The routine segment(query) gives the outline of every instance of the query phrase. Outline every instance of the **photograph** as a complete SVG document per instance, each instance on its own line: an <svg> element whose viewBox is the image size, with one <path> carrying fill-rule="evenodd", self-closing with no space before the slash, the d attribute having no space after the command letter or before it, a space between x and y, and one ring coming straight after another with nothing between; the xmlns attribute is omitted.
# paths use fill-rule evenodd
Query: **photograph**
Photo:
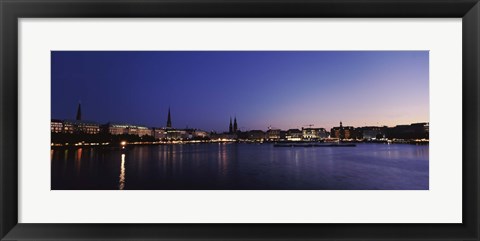
<svg viewBox="0 0 480 241"><path fill-rule="evenodd" d="M324 50L267 50L215 50L79 51L51 51L51 127L50 152L51 190L319 190L429 190L429 124L430 120L429 91L429 50L344 50L340 51Z"/></svg>
<svg viewBox="0 0 480 241"><path fill-rule="evenodd" d="M377 0L373 1L327 0L210 1L128 0L93 1L89 0L0 0L1 30L0 93L0 190L0 240L99 240L270 241L274 240L325 241L339 240L360 241L370 240L427 241L438 240L479 241L480 139L480 0Z"/></svg>

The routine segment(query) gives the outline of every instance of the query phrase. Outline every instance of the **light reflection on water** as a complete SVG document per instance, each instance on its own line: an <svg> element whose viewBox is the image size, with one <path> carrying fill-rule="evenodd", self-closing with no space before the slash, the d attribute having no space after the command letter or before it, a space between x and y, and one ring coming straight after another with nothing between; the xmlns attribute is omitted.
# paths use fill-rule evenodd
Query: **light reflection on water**
<svg viewBox="0 0 480 241"><path fill-rule="evenodd" d="M52 177L52 189L128 189L147 190L151 189L162 190L178 189L183 190L239 190L314 190L333 189L337 190L374 189L390 190L395 189L411 190L416 189L429 190L429 152L428 145L420 146L401 144L388 145L384 144L359 144L355 147L325 148L276 148L269 144L212 143L208 144L137 146L129 146L127 151L105 148L83 148L67 150L55 149L51 151Z"/></svg>
<svg viewBox="0 0 480 241"><path fill-rule="evenodd" d="M224 177L227 173L226 173L228 168L227 151L226 145L225 143L221 143L219 144L218 159L218 173L222 176L220 177Z"/></svg>
<svg viewBox="0 0 480 241"><path fill-rule="evenodd" d="M119 178L119 189L122 190L124 189L125 185L125 154L122 154L121 157L120 175Z"/></svg>
<svg viewBox="0 0 480 241"><path fill-rule="evenodd" d="M75 150L75 165L76 175L79 175L81 170L82 153L83 149L82 148L78 148L80 149Z"/></svg>

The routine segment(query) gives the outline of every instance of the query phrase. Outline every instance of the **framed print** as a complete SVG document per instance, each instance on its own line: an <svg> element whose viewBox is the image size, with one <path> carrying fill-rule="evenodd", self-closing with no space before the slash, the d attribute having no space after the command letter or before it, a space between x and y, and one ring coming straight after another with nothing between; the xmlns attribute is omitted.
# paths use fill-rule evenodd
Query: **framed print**
<svg viewBox="0 0 480 241"><path fill-rule="evenodd" d="M1 158L1 240L54 239L117 240L164 239L232 239L399 240L479 240L478 199L478 110L479 6L478 1L287 1L86 1L6 1L0 4L2 30L0 154Z"/></svg>

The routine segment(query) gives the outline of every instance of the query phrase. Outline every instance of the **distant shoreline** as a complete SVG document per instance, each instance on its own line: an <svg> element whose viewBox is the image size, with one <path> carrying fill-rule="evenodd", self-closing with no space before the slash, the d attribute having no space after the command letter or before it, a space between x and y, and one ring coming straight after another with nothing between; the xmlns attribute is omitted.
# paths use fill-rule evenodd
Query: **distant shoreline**
<svg viewBox="0 0 480 241"><path fill-rule="evenodd" d="M51 144L51 149L62 149L81 148L88 147L95 148L99 147L110 148L116 148L120 149L124 146L126 147L131 146L142 146L165 145L186 145L209 144L256 144L269 145L283 143L301 144L310 143L336 143L334 142L329 142L307 141L298 141L294 142L290 141L279 142L269 141L235 141L188 141L166 142L141 142L125 143L125 145L122 145L107 143L92 143L60 144ZM429 145L429 140L398 140L394 141L343 141L339 143L350 144L358 143L369 144L397 144L420 145Z"/></svg>

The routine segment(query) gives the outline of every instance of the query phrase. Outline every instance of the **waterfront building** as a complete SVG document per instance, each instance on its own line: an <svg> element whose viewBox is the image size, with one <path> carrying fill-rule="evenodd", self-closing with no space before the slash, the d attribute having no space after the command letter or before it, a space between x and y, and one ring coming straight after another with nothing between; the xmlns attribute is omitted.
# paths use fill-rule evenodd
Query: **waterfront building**
<svg viewBox="0 0 480 241"><path fill-rule="evenodd" d="M323 128L302 128L302 138L305 140L317 140L322 139L327 137L327 134L325 129Z"/></svg>
<svg viewBox="0 0 480 241"><path fill-rule="evenodd" d="M426 123L421 123L423 126L425 132L426 132L427 137L428 139L429 133L429 123L428 122Z"/></svg>
<svg viewBox="0 0 480 241"><path fill-rule="evenodd" d="M364 130L362 131L362 135L363 139L371 140L372 139L379 139L384 137L379 129L371 129L369 130Z"/></svg>
<svg viewBox="0 0 480 241"><path fill-rule="evenodd" d="M265 132L264 132L261 130L251 130L247 132L247 139L253 141L263 141L265 138Z"/></svg>
<svg viewBox="0 0 480 241"><path fill-rule="evenodd" d="M330 134L332 138L347 139L356 139L357 137L355 130L356 129L352 126L343 126L342 122L340 122L340 126L338 127L333 127L331 130L331 134Z"/></svg>
<svg viewBox="0 0 480 241"><path fill-rule="evenodd" d="M213 140L218 140L216 141L225 140L229 140L229 141L237 139L237 135L236 134L232 134L227 132L221 133L211 132L209 135L210 139ZM239 138L242 139L244 138Z"/></svg>
<svg viewBox="0 0 480 241"><path fill-rule="evenodd" d="M184 140L189 139L193 138L192 137L192 135L190 131L191 130L185 129L178 129L178 130L180 134L180 139Z"/></svg>
<svg viewBox="0 0 480 241"><path fill-rule="evenodd" d="M152 129L153 137L158 140L162 140L167 138L167 132L165 128L154 128Z"/></svg>
<svg viewBox="0 0 480 241"><path fill-rule="evenodd" d="M91 134L96 134L100 133L100 126L98 123L90 121L78 121L74 124L76 124L76 128L78 132L82 133Z"/></svg>
<svg viewBox="0 0 480 241"><path fill-rule="evenodd" d="M286 139L289 141L301 141L303 136L303 132L301 130L297 129L288 129L286 133Z"/></svg>
<svg viewBox="0 0 480 241"><path fill-rule="evenodd" d="M247 131L243 132L242 131L238 131L236 134L237 138L240 140L247 140L248 138L248 133Z"/></svg>
<svg viewBox="0 0 480 241"><path fill-rule="evenodd" d="M109 123L104 126L106 132L112 135L119 135L128 134L128 125L126 124L117 124Z"/></svg>
<svg viewBox="0 0 480 241"><path fill-rule="evenodd" d="M152 134L152 129L149 128L144 126L135 126L137 131L137 135L141 137L144 136L151 136Z"/></svg>
<svg viewBox="0 0 480 241"><path fill-rule="evenodd" d="M68 133L72 134L75 133L94 134L98 134L100 131L100 124L90 121L83 121L82 118L81 108L81 104L79 102L77 109L76 116L76 120L62 120L64 121L52 119L51 122L51 133Z"/></svg>
<svg viewBox="0 0 480 241"><path fill-rule="evenodd" d="M327 129L322 128L318 128L321 130L318 130L317 134L320 139L323 139L328 138L329 134L326 130Z"/></svg>
<svg viewBox="0 0 480 241"><path fill-rule="evenodd" d="M392 128L388 128L387 134L387 138L392 139L429 139L429 124L430 123L427 122L423 123L415 123L408 125L398 125Z"/></svg>
<svg viewBox="0 0 480 241"><path fill-rule="evenodd" d="M199 130L195 129L192 134L192 137L195 138L207 138L209 137L209 133L205 131L201 130Z"/></svg>
<svg viewBox="0 0 480 241"><path fill-rule="evenodd" d="M183 132L179 130L173 129L166 129L166 139L169 140L182 140L185 135L186 132L184 130Z"/></svg>
<svg viewBox="0 0 480 241"><path fill-rule="evenodd" d="M188 140L193 139L194 135L195 129L191 128L187 128L183 130L180 130L182 134L182 139L184 139Z"/></svg>
<svg viewBox="0 0 480 241"><path fill-rule="evenodd" d="M281 136L281 130L279 129L271 129L270 127L268 131L267 131L265 136L266 140L271 141L275 141L280 140Z"/></svg>
<svg viewBox="0 0 480 241"><path fill-rule="evenodd" d="M162 139L171 140L180 140L184 138L186 132L182 132L179 130L175 129L172 127L171 112L170 108L169 106L168 113L166 126L164 129L164 133L165 137Z"/></svg>
<svg viewBox="0 0 480 241"><path fill-rule="evenodd" d="M54 133L62 133L63 131L63 121L54 119L52 119L51 122L51 132Z"/></svg>
<svg viewBox="0 0 480 241"><path fill-rule="evenodd" d="M96 134L100 133L100 126L98 123L89 121L75 120L64 120L63 123L64 133L77 133L92 134Z"/></svg>
<svg viewBox="0 0 480 241"><path fill-rule="evenodd" d="M63 124L63 133L71 133L69 134L76 132L75 130L76 130L74 123L73 122L75 121L64 121Z"/></svg>
<svg viewBox="0 0 480 241"><path fill-rule="evenodd" d="M144 126L126 124L110 123L108 123L105 127L107 133L111 134L112 135L137 135L141 137L142 136L151 136L152 134L152 129L149 128Z"/></svg>
<svg viewBox="0 0 480 241"><path fill-rule="evenodd" d="M376 139L380 139L385 137L385 131L387 127L369 126L365 126L367 127L361 127L356 129L358 134L358 137L362 139L369 140Z"/></svg>
<svg viewBox="0 0 480 241"><path fill-rule="evenodd" d="M344 129L344 139L356 139L357 134L356 136L355 128L351 126L345 126Z"/></svg>
<svg viewBox="0 0 480 241"><path fill-rule="evenodd" d="M202 139L208 137L208 133L205 131L195 129L191 128L187 128L185 129L172 129L172 131L167 130L166 132L172 134L170 137L170 139L178 139L178 138L183 140Z"/></svg>

